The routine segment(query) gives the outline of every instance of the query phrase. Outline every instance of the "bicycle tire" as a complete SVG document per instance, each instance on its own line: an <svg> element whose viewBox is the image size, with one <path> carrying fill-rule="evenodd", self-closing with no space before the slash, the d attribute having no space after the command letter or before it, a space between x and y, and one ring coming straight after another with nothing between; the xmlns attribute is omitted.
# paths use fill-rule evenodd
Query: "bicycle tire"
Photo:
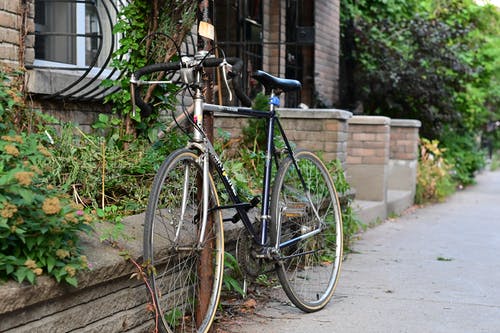
<svg viewBox="0 0 500 333"><path fill-rule="evenodd" d="M291 157L287 157L280 163L273 187L271 202L271 216L270 235L272 240L278 244L280 258L276 264L276 268L280 282L286 294L293 304L305 312L314 312L323 308L330 300L333 295L339 276L343 251L343 239L341 213L338 198L333 181L326 167L316 155L306 150L297 150L294 155L298 166L308 189L308 193L299 178L296 166ZM320 232L285 246L285 242L313 231L321 223L322 227Z"/></svg>
<svg viewBox="0 0 500 333"><path fill-rule="evenodd" d="M148 269L148 279L152 292L152 297L158 313L158 328L162 333L193 332L204 333L208 331L213 321L217 308L222 284L224 253L223 224L220 210L212 210L213 221L212 228L205 233L205 240L200 246L196 246L199 233L199 214L201 203L198 188L201 183L202 169L198 162L200 156L187 149L181 149L172 153L162 164L154 180L145 216L144 237L144 260ZM203 268L209 268L209 282L200 287L201 275L208 273L200 271L203 252L211 257ZM209 174L210 199L211 208L219 205L218 198L212 178ZM209 297L204 297L208 304L200 305L200 288L208 293Z"/></svg>

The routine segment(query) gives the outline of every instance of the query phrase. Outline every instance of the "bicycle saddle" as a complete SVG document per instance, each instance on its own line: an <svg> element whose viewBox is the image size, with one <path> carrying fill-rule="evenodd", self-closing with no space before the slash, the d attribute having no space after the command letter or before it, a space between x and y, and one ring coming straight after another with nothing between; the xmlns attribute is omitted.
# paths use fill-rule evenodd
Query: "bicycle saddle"
<svg viewBox="0 0 500 333"><path fill-rule="evenodd" d="M301 89L301 84L299 81L292 79L284 79L273 76L264 71L258 70L251 76L259 82L265 87L266 91L273 89L279 89L285 92L293 91Z"/></svg>

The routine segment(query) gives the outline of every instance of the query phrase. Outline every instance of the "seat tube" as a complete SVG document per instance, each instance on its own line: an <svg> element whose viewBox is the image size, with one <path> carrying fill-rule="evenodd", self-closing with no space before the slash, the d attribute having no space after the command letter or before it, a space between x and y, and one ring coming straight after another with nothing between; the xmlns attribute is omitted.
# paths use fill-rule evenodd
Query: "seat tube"
<svg viewBox="0 0 500 333"><path fill-rule="evenodd" d="M203 136L199 129L203 129L203 109L204 97L201 89L198 85L194 98L194 117L193 119L197 127L195 127L194 132L193 140L196 142L203 142ZM201 75L198 71L195 75ZM196 82L200 82L198 77Z"/></svg>
<svg viewBox="0 0 500 333"><path fill-rule="evenodd" d="M263 183L263 200L261 212L261 234L260 245L264 246L267 242L267 227L271 218L270 213L270 191L272 167L272 160L274 145L274 137L275 115L275 106L279 104L279 99L275 95L273 90L270 97L270 108L271 116L268 121L267 136L266 154L265 165L265 169Z"/></svg>

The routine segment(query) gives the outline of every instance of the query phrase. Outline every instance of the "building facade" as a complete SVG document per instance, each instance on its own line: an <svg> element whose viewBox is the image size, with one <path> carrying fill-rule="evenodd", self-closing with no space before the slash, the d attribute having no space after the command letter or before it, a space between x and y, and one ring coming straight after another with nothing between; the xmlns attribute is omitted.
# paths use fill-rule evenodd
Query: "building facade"
<svg viewBox="0 0 500 333"><path fill-rule="evenodd" d="M102 87L100 83L104 78L119 78L120 73L110 67L113 52L118 45L120 36L112 33L112 28L122 7L128 5L128 0L105 0L84 2L72 0L63 1L33 0L0 0L0 64L15 68L26 68L26 91L48 104L59 101L81 103L86 102L99 103L110 90ZM294 107L301 102L314 107L331 107L338 101L339 53L339 0L318 0L314 1L300 0L213 0L213 17L216 33L217 44L223 48L228 56L238 56L244 58L247 76L246 87L251 94L252 84L249 73L257 69L263 69L275 75L297 79L304 83L300 95L287 97L287 106Z"/></svg>

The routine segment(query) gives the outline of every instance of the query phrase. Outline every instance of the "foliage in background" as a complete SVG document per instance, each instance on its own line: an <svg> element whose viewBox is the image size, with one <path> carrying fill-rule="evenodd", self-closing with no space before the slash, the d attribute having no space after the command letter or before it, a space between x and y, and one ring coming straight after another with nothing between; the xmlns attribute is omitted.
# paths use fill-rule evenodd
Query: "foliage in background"
<svg viewBox="0 0 500 333"><path fill-rule="evenodd" d="M453 131L446 128L443 132L441 145L446 148L443 154L445 160L452 168L452 180L459 185L466 186L474 183L474 179L475 173L485 167L485 151L478 149L480 139L478 135L465 131L463 132Z"/></svg>
<svg viewBox="0 0 500 333"><path fill-rule="evenodd" d="M480 149L477 137L483 136L483 140L490 140L497 148L500 144L500 132L490 125L500 119L500 10L492 5L480 6L471 0L416 1L378 0L342 0L342 61L346 67L340 82L345 82L341 96L347 96L342 106L369 114L385 115L395 118L419 119L422 123L420 133L423 137L439 140L446 149L446 161L456 168L454 178L462 184L470 184L472 175L483 166L482 154L475 153Z"/></svg>
<svg viewBox="0 0 500 333"><path fill-rule="evenodd" d="M456 184L453 180L450 171L452 170L451 165L447 162L443 156L445 149L440 148L438 140L433 140L421 139L420 146L420 160L417 171L417 180L415 200L416 204L422 204L428 202L438 202L443 200L455 191Z"/></svg>
<svg viewBox="0 0 500 333"><path fill-rule="evenodd" d="M490 7L481 7L470 1L449 0L437 2L431 1L409 1L405 2L372 0L353 1L345 0L344 29L350 24L351 30L346 30L354 40L355 47L351 49L352 55L357 60L354 73L357 90L356 97L363 102L364 111L372 114L377 113L399 118L416 118L423 122L422 130L425 137L439 138L444 123L463 126L468 129L478 129L488 118L488 110L486 100L490 93L487 88L497 80L493 74L495 68L489 41L485 36L498 36L498 29L494 30L490 26L498 26L499 20L498 11Z"/></svg>
<svg viewBox="0 0 500 333"><path fill-rule="evenodd" d="M10 81L7 72L0 72L0 223L0 280L12 278L20 282L27 280L34 285L37 276L44 274L52 276L58 281L64 281L72 286L78 284L75 275L78 271L87 268L87 261L78 246L78 232L90 230L91 217L78 205L74 205L71 200L49 182L48 177L51 171L48 161L52 156L46 146L47 138L39 134L22 132L18 126L24 129L35 121L23 123L18 120L35 119L38 114L26 107L16 81ZM17 73L10 73L14 78Z"/></svg>

